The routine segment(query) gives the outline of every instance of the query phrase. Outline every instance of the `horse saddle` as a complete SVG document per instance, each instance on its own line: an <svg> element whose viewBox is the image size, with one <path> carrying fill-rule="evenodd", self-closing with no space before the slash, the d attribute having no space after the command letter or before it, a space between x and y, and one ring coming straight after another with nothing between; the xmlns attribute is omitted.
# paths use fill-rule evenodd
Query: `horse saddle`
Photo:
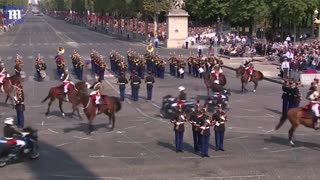
<svg viewBox="0 0 320 180"><path fill-rule="evenodd" d="M305 119L312 119L312 115L313 117L312 112L312 111L309 105L307 105L302 108L302 113L301 117Z"/></svg>

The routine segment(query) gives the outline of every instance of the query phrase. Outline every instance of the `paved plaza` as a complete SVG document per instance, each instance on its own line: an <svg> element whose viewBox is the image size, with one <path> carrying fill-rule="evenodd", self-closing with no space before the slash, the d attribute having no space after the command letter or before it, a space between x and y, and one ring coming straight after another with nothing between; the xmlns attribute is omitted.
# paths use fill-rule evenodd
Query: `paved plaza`
<svg viewBox="0 0 320 180"><path fill-rule="evenodd" d="M202 79L187 76L183 80L169 75L169 67L164 79L155 79L153 101L146 100L146 88L143 82L141 86L139 102L134 102L131 98L129 85L126 90L126 101L122 103L122 110L116 114L116 128L111 132L107 127L108 117L100 114L94 121L94 132L91 136L86 135L87 121L82 112L83 120L71 115L71 105L66 103L63 106L67 117L62 118L59 111L57 101L52 106L50 116L44 116L48 103L40 104L46 96L50 88L62 84L55 75L56 69L54 57L58 46L65 47L65 59L70 71L72 66L70 56L74 49L87 60L93 48L102 54L109 64L109 54L113 49L125 56L129 48L144 55L147 45L137 42L128 42L118 38L91 31L83 27L68 24L63 21L44 16L40 17L27 15L23 25L18 25L0 36L0 54L8 71L12 74L16 54L20 54L24 61L24 70L27 76L24 86L26 109L25 113L26 124L38 129L41 149L41 156L38 160L19 163L0 169L1 179L46 180L74 180L87 179L128 180L166 180L247 179L273 180L278 179L292 180L299 179L317 180L320 175L318 158L320 148L319 133L313 130L299 127L296 133L296 141L297 147L291 148L287 140L288 122L278 131L272 131L278 122L281 112L281 85L276 83L265 80L261 81L256 92L249 91L245 93L240 92L241 85L233 70L224 67L224 73L227 78L227 86L232 91L230 103L231 109L228 113L229 120L226 125L225 152L214 152L214 134L211 128L211 132L209 154L211 158L203 158L193 152L193 145L191 125L186 125L184 153L175 153L173 125L167 119L163 119L158 115L163 96L170 94L174 96L178 95L177 86L185 86L188 98L195 101L199 98L203 104L207 93ZM48 66L46 79L42 82L35 81L33 77L35 72L34 62L39 52ZM116 76L107 70L103 84L103 90L107 95L119 96ZM260 70L269 78L277 79L278 71L275 66L255 61L255 69ZM6 117L15 115L15 110L8 105L4 104L5 95L0 93L0 123ZM188 50L183 49L171 50L162 48L156 50L159 54L168 57L171 51L188 56L191 51L196 53L196 49ZM239 66L241 61L224 60L225 65L234 68ZM94 76L88 70L84 77L90 83L94 83ZM300 90L305 95L308 87L304 87ZM253 90L253 83L247 85L249 90ZM76 76L72 75L72 80L77 83ZM303 96L302 105L307 103Z"/></svg>

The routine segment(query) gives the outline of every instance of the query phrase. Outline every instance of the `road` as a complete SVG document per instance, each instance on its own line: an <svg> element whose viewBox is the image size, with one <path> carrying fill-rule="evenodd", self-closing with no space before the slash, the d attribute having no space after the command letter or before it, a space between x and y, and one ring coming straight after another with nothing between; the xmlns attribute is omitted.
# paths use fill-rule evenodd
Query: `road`
<svg viewBox="0 0 320 180"><path fill-rule="evenodd" d="M24 85L26 109L25 113L27 125L37 128L39 132L41 149L41 158L35 161L30 161L19 163L0 169L1 179L48 180L64 179L68 180L91 179L128 179L132 180L151 179L263 179L269 180L280 179L317 179L320 174L317 160L320 148L317 132L301 127L297 130L296 138L297 148L290 148L287 139L288 122L278 131L272 131L279 119L281 108L281 85L262 80L256 93L251 92L241 93L239 80L235 76L235 72L224 69L228 82L227 86L232 90L231 103L231 109L228 113L229 118L225 140L225 146L226 152L214 152L214 134L210 138L210 158L202 158L193 152L191 126L187 125L185 135L185 152L176 154L174 148L174 136L171 124L165 119L159 118L159 109L163 96L169 94L178 95L177 87L181 85L186 86L188 98L195 100L199 99L204 100L206 93L202 80L189 76L184 79L179 79L172 77L167 73L165 79L156 79L153 101L146 101L146 85L142 84L139 102L134 102L129 98L122 104L123 108L116 116L116 128L111 132L106 126L108 117L101 115L94 120L95 132L90 136L86 136L87 121L70 116L71 108L70 104L64 104L64 108L67 113L66 118L62 118L58 110L58 103L53 103L52 112L48 117L44 115L47 105L40 103L47 94L50 87L58 86L61 82L55 76L55 66L54 57L58 46L64 47L68 67L72 67L70 57L72 51L76 49L83 57L88 58L91 49L95 49L107 58L110 51L114 49L124 55L129 48L143 54L146 47L143 43L127 42L116 38L101 34L48 17L37 17L27 14L25 24L16 26L10 31L0 36L0 54L8 70L13 73L14 58L17 53L23 56L27 77ZM34 60L39 52L44 58L48 67L46 80L42 82L33 81L34 67ZM105 93L118 96L116 78L108 71L106 80L103 84ZM15 116L15 110L2 103L5 98L4 94L0 94L0 109L1 120L9 116ZM158 53L167 57L171 51L167 49L158 49ZM92 73L86 73L85 77L90 83L94 83ZM179 53L189 54L188 50L175 50ZM252 90L254 85L250 84L248 88ZM128 86L126 92L131 92ZM306 88L302 92L305 94Z"/></svg>

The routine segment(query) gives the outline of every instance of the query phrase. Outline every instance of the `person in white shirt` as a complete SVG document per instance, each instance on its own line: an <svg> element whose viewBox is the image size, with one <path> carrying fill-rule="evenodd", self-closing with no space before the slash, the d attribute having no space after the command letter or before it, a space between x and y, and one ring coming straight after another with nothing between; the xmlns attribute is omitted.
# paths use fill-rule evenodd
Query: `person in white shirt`
<svg viewBox="0 0 320 180"><path fill-rule="evenodd" d="M290 68L290 64L287 59L286 57L285 59L281 66L281 70L283 71L283 79L287 79L289 77L288 74Z"/></svg>

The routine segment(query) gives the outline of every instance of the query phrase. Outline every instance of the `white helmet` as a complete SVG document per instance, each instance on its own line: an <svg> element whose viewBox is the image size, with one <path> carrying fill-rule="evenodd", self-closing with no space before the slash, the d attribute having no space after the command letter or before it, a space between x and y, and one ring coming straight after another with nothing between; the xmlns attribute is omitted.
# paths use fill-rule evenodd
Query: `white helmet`
<svg viewBox="0 0 320 180"><path fill-rule="evenodd" d="M10 125L14 125L14 119L11 117L7 118L6 118L4 122L5 124Z"/></svg>
<svg viewBox="0 0 320 180"><path fill-rule="evenodd" d="M180 91L184 91L185 89L185 87L181 86L179 86L178 89Z"/></svg>

